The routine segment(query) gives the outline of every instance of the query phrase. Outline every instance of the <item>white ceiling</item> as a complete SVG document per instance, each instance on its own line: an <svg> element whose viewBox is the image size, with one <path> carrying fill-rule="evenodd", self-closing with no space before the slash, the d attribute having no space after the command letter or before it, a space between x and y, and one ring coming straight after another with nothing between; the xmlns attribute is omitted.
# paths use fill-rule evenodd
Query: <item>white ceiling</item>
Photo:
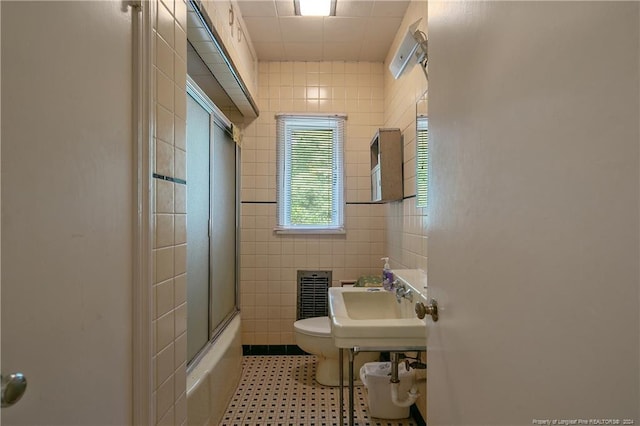
<svg viewBox="0 0 640 426"><path fill-rule="evenodd" d="M245 25L256 51L259 60L268 61L330 61L334 60L349 61L366 61L383 62L398 29L410 0L336 0L336 16L328 17L305 17L295 16L293 0L238 0L240 9Z"/></svg>

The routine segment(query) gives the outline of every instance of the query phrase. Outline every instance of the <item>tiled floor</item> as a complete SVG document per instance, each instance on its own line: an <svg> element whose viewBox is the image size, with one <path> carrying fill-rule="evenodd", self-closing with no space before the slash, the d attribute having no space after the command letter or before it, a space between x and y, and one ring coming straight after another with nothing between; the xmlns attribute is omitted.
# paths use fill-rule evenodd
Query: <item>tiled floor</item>
<svg viewBox="0 0 640 426"><path fill-rule="evenodd" d="M229 405L221 426L339 426L339 388L326 387L315 382L315 361L314 356L303 356L244 356L243 361L243 374L235 395ZM356 407L355 420L356 426L417 426L413 419L395 420L385 420L368 417L363 386L357 386L354 398ZM345 387L345 408L348 393Z"/></svg>

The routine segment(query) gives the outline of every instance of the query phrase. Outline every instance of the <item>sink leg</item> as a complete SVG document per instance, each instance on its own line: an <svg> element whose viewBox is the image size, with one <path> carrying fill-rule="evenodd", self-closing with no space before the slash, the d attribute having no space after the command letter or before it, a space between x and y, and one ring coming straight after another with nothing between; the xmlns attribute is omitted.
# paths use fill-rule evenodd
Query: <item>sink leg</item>
<svg viewBox="0 0 640 426"><path fill-rule="evenodd" d="M339 425L344 426L344 372L343 359L344 357L343 353L344 349L339 347L339 417L340 421Z"/></svg>
<svg viewBox="0 0 640 426"><path fill-rule="evenodd" d="M354 351L351 347L349 350L349 426L354 426L354 370Z"/></svg>

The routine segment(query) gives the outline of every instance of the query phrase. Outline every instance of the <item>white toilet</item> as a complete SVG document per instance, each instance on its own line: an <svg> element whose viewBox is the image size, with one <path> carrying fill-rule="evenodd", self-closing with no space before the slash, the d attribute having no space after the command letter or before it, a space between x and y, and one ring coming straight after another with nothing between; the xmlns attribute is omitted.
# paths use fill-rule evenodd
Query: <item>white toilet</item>
<svg viewBox="0 0 640 426"><path fill-rule="evenodd" d="M329 318L325 316L305 319L296 321L294 325L296 343L300 348L306 352L317 356L318 360L318 364L316 370L316 381L322 385L331 386L338 386L340 381L339 378L339 349L334 345L330 327L330 322ZM361 367L367 362L377 361L379 358L379 352L359 352L354 359L354 378L357 378ZM348 385L348 352L344 351L344 384ZM358 379L356 383L360 383Z"/></svg>

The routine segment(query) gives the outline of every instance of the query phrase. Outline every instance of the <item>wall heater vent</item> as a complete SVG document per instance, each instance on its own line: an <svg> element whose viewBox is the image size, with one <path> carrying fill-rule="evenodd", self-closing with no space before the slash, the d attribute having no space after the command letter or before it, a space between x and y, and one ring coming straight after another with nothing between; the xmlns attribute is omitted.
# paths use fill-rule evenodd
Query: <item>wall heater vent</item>
<svg viewBox="0 0 640 426"><path fill-rule="evenodd" d="M298 289L297 320L315 317L328 316L328 289L332 281L332 271L310 271L298 270L297 275Z"/></svg>

